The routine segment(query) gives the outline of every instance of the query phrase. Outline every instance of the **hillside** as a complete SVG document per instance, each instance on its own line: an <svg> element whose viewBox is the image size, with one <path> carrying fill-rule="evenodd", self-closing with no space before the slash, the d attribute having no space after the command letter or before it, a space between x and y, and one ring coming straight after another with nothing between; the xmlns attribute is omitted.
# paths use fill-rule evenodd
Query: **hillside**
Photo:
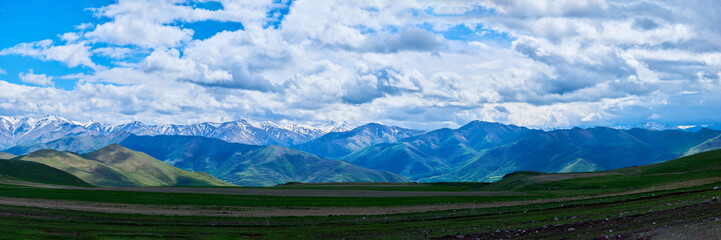
<svg viewBox="0 0 721 240"><path fill-rule="evenodd" d="M642 129L623 130L601 127L585 129L578 128L548 131L536 130L500 124L474 121L458 129L441 129L410 138L404 139L397 143L381 144L365 148L342 158L346 161L365 167L384 170L401 174L417 181L430 182L465 181L496 181L506 174L517 171L566 172L599 171L662 162L695 152L719 148L718 139L721 135L721 131L703 129L697 132L687 132L675 130L653 131Z"/></svg>
<svg viewBox="0 0 721 240"><path fill-rule="evenodd" d="M103 148L85 155L85 158L98 161L116 168L123 171L133 179L137 180L146 186L227 186L231 185L222 181L202 173L196 173L183 170L172 166L149 156L141 152L136 152L116 144L112 144Z"/></svg>
<svg viewBox="0 0 721 240"><path fill-rule="evenodd" d="M16 158L18 160L37 162L67 172L88 183L97 186L221 186L227 184L203 174L186 172L136 152L114 145L112 145L83 156L68 152L62 152L54 150L41 150Z"/></svg>
<svg viewBox="0 0 721 240"><path fill-rule="evenodd" d="M635 167L631 167L599 172L565 173L516 172L508 175L484 188L486 190L521 191L545 191L550 189L558 191L571 190L576 194L585 193L601 193L606 194L637 189L654 189L659 190L702 185L721 181L721 150L714 150L679 158L661 163Z"/></svg>
<svg viewBox="0 0 721 240"><path fill-rule="evenodd" d="M322 157L333 158L341 157L363 148L380 143L392 143L402 139L418 135L423 133L423 131L402 128L394 126L387 126L375 123L370 123L345 132L331 132L306 143L294 146L293 148L314 154Z"/></svg>
<svg viewBox="0 0 721 240"><path fill-rule="evenodd" d="M324 159L314 155L300 151L279 146L259 146L230 143L215 139L199 137L177 136L130 136L120 143L122 146L142 152L180 168L193 171L202 171L228 182L244 186L270 186L290 182L408 182L405 177L388 172L368 169L340 161Z"/></svg>
<svg viewBox="0 0 721 240"><path fill-rule="evenodd" d="M0 152L0 160L4 160L11 159L17 157L16 155L9 153L4 152Z"/></svg>
<svg viewBox="0 0 721 240"><path fill-rule="evenodd" d="M14 180L61 185L82 186L91 186L90 184L71 174L40 163L27 161L7 160L0 160L0 179L7 180Z"/></svg>

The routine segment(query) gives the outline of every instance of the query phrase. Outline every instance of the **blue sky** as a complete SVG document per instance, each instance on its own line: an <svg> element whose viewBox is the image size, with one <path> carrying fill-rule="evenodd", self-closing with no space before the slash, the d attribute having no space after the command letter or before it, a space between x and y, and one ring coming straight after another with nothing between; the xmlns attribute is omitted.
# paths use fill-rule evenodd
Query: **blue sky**
<svg viewBox="0 0 721 240"><path fill-rule="evenodd" d="M93 120L116 123L138 120L150 123L188 123L245 119L306 124L330 121L377 122L415 128L455 127L477 119L540 128L608 126L632 126L649 121L670 125L719 125L721 121L721 28L716 25L721 7L717 2L693 1L687 2L576 0L534 1L336 1L310 0L190 1L174 0L70 1L0 1L0 115L38 117L53 113L78 121Z"/></svg>

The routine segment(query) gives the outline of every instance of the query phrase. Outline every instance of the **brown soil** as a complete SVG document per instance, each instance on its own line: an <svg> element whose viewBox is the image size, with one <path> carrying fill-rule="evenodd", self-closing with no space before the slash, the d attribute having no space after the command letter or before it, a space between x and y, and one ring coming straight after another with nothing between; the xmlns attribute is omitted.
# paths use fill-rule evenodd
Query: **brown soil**
<svg viewBox="0 0 721 240"><path fill-rule="evenodd" d="M721 239L721 201L716 200L663 211L651 211L641 214L625 216L609 219L576 222L565 224L554 225L525 229L513 229L499 230L469 234L448 235L436 239Z"/></svg>
<svg viewBox="0 0 721 240"><path fill-rule="evenodd" d="M620 173L612 172L592 172L588 173L576 173L554 174L547 174L535 176L531 176L528 178L537 181L556 181L575 178L594 177L600 176L617 175L621 175Z"/></svg>
<svg viewBox="0 0 721 240"><path fill-rule="evenodd" d="M438 196L503 196L524 195L520 193L501 191L397 191L350 190L336 189L338 190L314 189L289 189L267 188L213 188L191 187L79 187L56 185L18 181L2 180L0 183L3 183L20 186L47 188L64 189L92 190L103 191L122 191L145 192L174 193L211 194L238 195L273 196L314 197L415 197ZM377 185L356 185L359 186L379 186Z"/></svg>
<svg viewBox="0 0 721 240"><path fill-rule="evenodd" d="M96 212L153 215L182 216L222 216L255 217L294 216L316 216L339 215L376 215L435 211L465 209L497 207L541 203L567 201L571 199L548 199L477 204L473 203L447 204L410 206L380 207L250 207L216 206L151 205L139 204L123 204L77 201L18 198L0 198L0 205L30 207Z"/></svg>
<svg viewBox="0 0 721 240"><path fill-rule="evenodd" d="M257 188L195 188L173 187L105 187L101 188L86 188L92 190L128 191L145 192L180 193L209 194L242 195L279 196L312 197L414 197L437 196L500 196L523 195L518 193L499 191L466 191L450 192L428 191L384 191L362 190L344 190L340 189L336 190L316 189L287 189Z"/></svg>

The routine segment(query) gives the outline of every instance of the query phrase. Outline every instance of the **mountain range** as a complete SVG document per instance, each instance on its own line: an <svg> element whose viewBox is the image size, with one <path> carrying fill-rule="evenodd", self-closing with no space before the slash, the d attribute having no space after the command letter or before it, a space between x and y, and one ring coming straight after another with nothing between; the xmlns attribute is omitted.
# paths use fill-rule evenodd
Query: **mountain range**
<svg viewBox="0 0 721 240"><path fill-rule="evenodd" d="M389 143L424 133L424 131L408 129L392 126L388 126L376 123L371 123L353 129L348 131L338 132L331 132L313 140L293 147L294 148L328 158L339 158L366 147L381 143Z"/></svg>
<svg viewBox="0 0 721 240"><path fill-rule="evenodd" d="M50 115L40 119L26 118L0 117L0 149L5 149L12 146L45 143L69 136L94 136L125 132L137 135L171 135L200 136L220 139L225 141L245 144L290 146L307 142L327 133L350 130L354 125L346 122L329 122L311 126L307 126L291 124L279 125L268 121L264 122L255 122L247 120L241 120L219 123L206 122L197 124L181 125L168 124L164 125L148 125L137 121L129 123L116 125L105 124L93 121L83 123L69 120L55 115Z"/></svg>
<svg viewBox="0 0 721 240"><path fill-rule="evenodd" d="M647 122L639 128L612 128L606 127L539 130L497 123L474 121L456 129L444 128L431 131L422 131L371 123L344 131L339 129L279 126L268 122L255 123L244 120L222 123L205 123L190 125L145 125L140 122L111 126L94 123L82 125L56 117L24 122L16 119L12 128L16 141L36 142L29 144L18 144L6 150L9 154L22 155L44 149L52 149L83 154L92 152L111 144L117 144L144 153L185 170L206 172L230 183L248 186L265 186L287 182L397 181L437 182L442 181L496 181L506 174L515 171L572 172L606 170L660 162L695 153L721 148L721 131L689 126L667 130L649 130L669 127ZM253 144L241 144L237 142L249 142ZM2 138L7 143L12 141Z"/></svg>
<svg viewBox="0 0 721 240"><path fill-rule="evenodd" d="M396 143L384 143L364 148L340 159L365 167L398 173L417 181L426 182L449 181L494 181L509 173L517 171L565 172L596 171L662 162L693 153L721 148L721 131L702 129L696 132L688 132L676 130L655 131L636 128L627 130L602 127L584 129L580 128L546 131L488 122L474 121L458 129L441 129L401 140Z"/></svg>
<svg viewBox="0 0 721 240"><path fill-rule="evenodd" d="M172 165L186 170L206 172L227 182L243 186L269 186L291 182L408 182L409 180L403 176L385 171L369 169L341 161L324 159L315 155L297 150L275 145L261 146L230 143L216 139L202 137L182 136L139 136L131 135L118 144L133 150L143 152Z"/></svg>

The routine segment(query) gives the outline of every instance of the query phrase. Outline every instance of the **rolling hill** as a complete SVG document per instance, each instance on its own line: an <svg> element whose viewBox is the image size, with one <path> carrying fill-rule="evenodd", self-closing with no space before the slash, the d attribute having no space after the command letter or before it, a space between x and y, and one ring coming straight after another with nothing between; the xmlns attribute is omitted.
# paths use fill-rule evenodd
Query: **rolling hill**
<svg viewBox="0 0 721 240"><path fill-rule="evenodd" d="M0 152L0 160L4 160L11 159L17 157L16 155L9 153L4 152Z"/></svg>
<svg viewBox="0 0 721 240"><path fill-rule="evenodd" d="M39 163L67 172L88 183L97 186L227 186L228 184L205 174L188 172L174 167L141 153L133 151L118 145L111 145L94 152L84 155L47 149L34 152L14 159L19 160Z"/></svg>
<svg viewBox="0 0 721 240"><path fill-rule="evenodd" d="M344 156L363 148L380 143L388 143L397 142L398 140L418 135L424 133L423 131L402 128L394 126L387 126L376 123L371 123L353 129L349 131L341 132L331 132L313 140L299 145L293 146L293 148L328 158L336 158Z"/></svg>
<svg viewBox="0 0 721 240"><path fill-rule="evenodd" d="M601 193L606 194L637 189L646 189L659 190L694 186L721 182L721 150L714 150L683 157L661 163L635 167L624 168L606 171L575 173L545 173L526 171L512 173L505 176L500 180L485 187L484 190L521 191L572 190L575 194L588 193Z"/></svg>
<svg viewBox="0 0 721 240"><path fill-rule="evenodd" d="M297 150L274 145L268 146L259 146L230 143L215 139L201 137L179 136L130 136L119 144L125 147L143 152L165 162L186 170L206 172L225 181L242 186L270 186L290 182L407 182L408 178L388 172L369 169L345 162L320 158L318 156Z"/></svg>
<svg viewBox="0 0 721 240"><path fill-rule="evenodd" d="M547 172L566 172L597 171L662 162L697 151L714 149L721 146L718 142L721 131L703 129L697 132L686 132L677 130L655 131L640 129L623 130L601 127L585 129L578 128L548 131L536 130L494 123L474 121L458 129L441 129L402 140L396 143L374 145L345 156L342 160L365 167L398 173L418 181L428 182L447 181L496 181L506 174L523 170Z"/></svg>
<svg viewBox="0 0 721 240"><path fill-rule="evenodd" d="M7 180L14 180L32 182L54 184L59 185L82 186L91 186L90 184L71 174L40 163L27 161L7 160L0 160L0 179Z"/></svg>

